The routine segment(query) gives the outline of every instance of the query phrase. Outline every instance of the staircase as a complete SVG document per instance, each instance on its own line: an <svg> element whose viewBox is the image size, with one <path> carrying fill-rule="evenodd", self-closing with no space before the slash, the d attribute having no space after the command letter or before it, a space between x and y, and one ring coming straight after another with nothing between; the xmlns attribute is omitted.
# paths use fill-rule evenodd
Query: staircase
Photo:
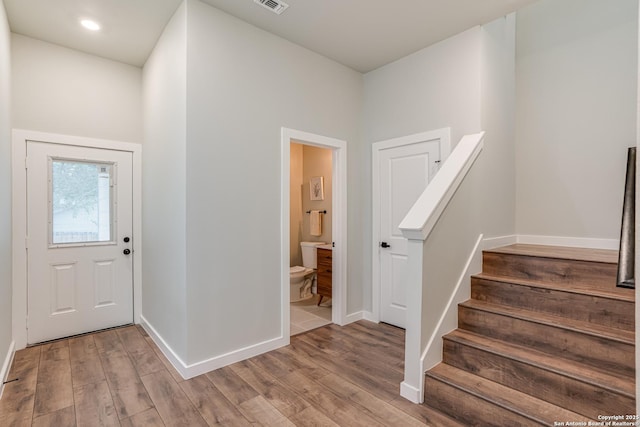
<svg viewBox="0 0 640 427"><path fill-rule="evenodd" d="M635 314L634 291L616 287L617 251L594 250L518 244L483 252L483 273L471 278L471 299L459 305L458 329L444 337L443 361L425 374L425 404L448 415L464 425L503 426L571 425L566 422L598 420L598 416L635 414L635 367L634 324Z"/></svg>

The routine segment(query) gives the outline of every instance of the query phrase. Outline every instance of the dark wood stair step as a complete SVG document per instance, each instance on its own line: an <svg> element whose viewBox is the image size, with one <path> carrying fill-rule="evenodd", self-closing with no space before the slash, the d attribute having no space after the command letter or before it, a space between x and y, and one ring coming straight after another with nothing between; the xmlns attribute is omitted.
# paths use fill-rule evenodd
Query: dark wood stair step
<svg viewBox="0 0 640 427"><path fill-rule="evenodd" d="M632 332L579 321L497 304L493 304L472 299L460 304L458 308L458 328L489 337L533 348L543 352L607 370L631 378L635 378L635 334Z"/></svg>
<svg viewBox="0 0 640 427"><path fill-rule="evenodd" d="M561 246L543 245L517 243L489 250L490 252L503 253L550 258L579 261L598 262L613 264L617 264L618 260L618 251L616 250L570 247Z"/></svg>
<svg viewBox="0 0 640 427"><path fill-rule="evenodd" d="M442 363L427 372L425 378L425 404L472 426L529 426L534 425L553 426L554 422L567 421L588 421L586 417L526 394L472 374L446 364Z"/></svg>
<svg viewBox="0 0 640 427"><path fill-rule="evenodd" d="M588 417L597 419L598 415L609 413L635 413L635 381L628 378L607 373L594 368L556 357L528 348L489 338L462 330L457 330L444 337L444 347L443 362L487 379L565 408Z"/></svg>
<svg viewBox="0 0 640 427"><path fill-rule="evenodd" d="M635 331L635 297L632 290L616 288L622 290L632 292L622 292L604 289L602 290L554 284L543 284L520 279L514 279L498 276L492 276L484 273L472 276L471 283L471 297L476 300L522 308L528 310L560 316L620 329Z"/></svg>
<svg viewBox="0 0 640 427"><path fill-rule="evenodd" d="M490 275L516 278L539 282L559 283L596 288L615 289L616 285L617 263L617 251L536 245L515 244L483 252L483 272Z"/></svg>

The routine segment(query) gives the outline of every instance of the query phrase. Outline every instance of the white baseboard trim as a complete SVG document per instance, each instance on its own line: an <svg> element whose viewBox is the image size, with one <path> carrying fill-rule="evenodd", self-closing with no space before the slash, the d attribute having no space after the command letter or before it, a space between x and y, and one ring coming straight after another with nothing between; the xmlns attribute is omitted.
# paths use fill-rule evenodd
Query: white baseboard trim
<svg viewBox="0 0 640 427"><path fill-rule="evenodd" d="M550 236L530 235L517 235L517 243L543 245L576 247L583 248L600 249L619 250L619 239L613 239L586 238L576 237Z"/></svg>
<svg viewBox="0 0 640 427"><path fill-rule="evenodd" d="M359 312L353 313L346 316L345 321L342 326L361 320L365 320L376 323L379 323L379 321L376 317L372 311L363 310Z"/></svg>
<svg viewBox="0 0 640 427"><path fill-rule="evenodd" d="M378 320L372 311L363 311L363 319L371 322L378 323L379 323L379 318Z"/></svg>
<svg viewBox="0 0 640 427"><path fill-rule="evenodd" d="M178 356L158 333L142 315L141 317L141 324L174 367L184 379L189 379L197 376L217 369L276 349L284 346L289 343L288 337L280 337L252 345L198 362L188 365Z"/></svg>
<svg viewBox="0 0 640 427"><path fill-rule="evenodd" d="M9 346L8 351L3 363L2 368L0 371L0 398L1 400L4 389L4 382L7 381L8 375L13 362L14 357L15 353L15 341L12 341Z"/></svg>
<svg viewBox="0 0 640 427"><path fill-rule="evenodd" d="M343 323L339 326L344 326L357 321L364 319L364 311L360 311L355 313L347 314L343 319Z"/></svg>
<svg viewBox="0 0 640 427"><path fill-rule="evenodd" d="M184 379L187 379L187 365L173 350L142 314L140 317L140 324L172 365Z"/></svg>
<svg viewBox="0 0 640 427"><path fill-rule="evenodd" d="M447 304L427 344L420 360L421 372L423 373L430 369L442 361L442 356L443 348L442 337L448 333L456 329L458 324L458 304L469 299L471 294L470 287L470 276L481 271L483 235L480 234L467 260L464 268L458 280ZM423 390L419 390L422 396L424 395Z"/></svg>
<svg viewBox="0 0 640 427"><path fill-rule="evenodd" d="M423 403L424 393L420 390L410 385L403 381L400 386L400 395L413 403L419 404ZM424 377L421 381L424 382Z"/></svg>
<svg viewBox="0 0 640 427"><path fill-rule="evenodd" d="M510 235L497 237L487 238L483 240L482 245L482 250L488 250L517 243L518 241L518 236L514 234L515 235Z"/></svg>
<svg viewBox="0 0 640 427"><path fill-rule="evenodd" d="M187 374L186 379L192 378L197 376L220 368L279 348L289 344L289 339L279 337L274 339L269 340L240 349L232 351L222 355L213 357L209 359L192 364L187 366Z"/></svg>

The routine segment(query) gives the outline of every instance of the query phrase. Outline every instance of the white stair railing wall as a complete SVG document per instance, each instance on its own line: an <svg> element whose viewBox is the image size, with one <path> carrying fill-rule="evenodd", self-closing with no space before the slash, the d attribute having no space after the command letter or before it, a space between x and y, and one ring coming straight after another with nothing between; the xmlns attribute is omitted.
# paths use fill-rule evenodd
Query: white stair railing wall
<svg viewBox="0 0 640 427"><path fill-rule="evenodd" d="M439 336L442 319L457 290L460 275L469 268L468 254L474 252L481 237L478 224L474 224L472 209L474 194L472 168L483 148L484 132L464 136L456 146L433 179L401 222L400 227L404 237L408 239L407 298L407 323L405 343L405 375L401 387L401 395L414 403L422 403L424 396L424 379L426 350ZM441 218L455 229L455 236L446 236L438 231L436 226ZM433 260L431 254L438 254L441 260ZM455 198L464 198L457 204Z"/></svg>

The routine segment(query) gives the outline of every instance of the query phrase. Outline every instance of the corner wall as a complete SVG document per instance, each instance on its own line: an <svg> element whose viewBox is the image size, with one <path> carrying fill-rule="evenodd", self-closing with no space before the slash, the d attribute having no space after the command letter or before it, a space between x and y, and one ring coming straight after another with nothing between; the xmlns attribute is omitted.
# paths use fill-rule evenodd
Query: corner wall
<svg viewBox="0 0 640 427"><path fill-rule="evenodd" d="M11 116L10 112L11 92L10 32L3 1L0 0L0 212L3 212L0 216L0 383L4 380L3 366L11 356L12 340L12 257L11 188ZM0 393L2 388L0 384Z"/></svg>
<svg viewBox="0 0 640 427"><path fill-rule="evenodd" d="M627 148L636 142L636 112L638 52L638 0L603 1L599 0L541 0L519 11L517 15L517 132L516 163L517 195L516 226L518 235L562 236L582 238L619 239Z"/></svg>
<svg viewBox="0 0 640 427"><path fill-rule="evenodd" d="M349 170L356 178L361 170L359 129L362 93L362 75L299 46L257 28L196 0L187 0L187 82L186 215L188 363L210 360L215 364L218 357L259 344L289 337L281 337L282 289L280 240L281 194L281 126L347 141ZM361 311L363 287L361 268L365 251L359 219L366 214L358 196L364 192L358 179L349 176L349 227L347 299L347 314Z"/></svg>
<svg viewBox="0 0 640 427"><path fill-rule="evenodd" d="M515 74L515 57L516 17L513 13L482 26L481 93L481 127L486 133L481 162L479 166L483 184L475 191L475 202L481 214L484 239L513 235L515 231L516 193L515 140L515 105L516 101Z"/></svg>
<svg viewBox="0 0 640 427"><path fill-rule="evenodd" d="M187 140L186 117L187 112L186 47L186 6L184 2L177 10L165 29L144 67L143 88L144 111L143 192L143 300L142 317L165 341L182 361L187 360L187 315L186 296L187 292L186 263L187 252L186 239L187 226L186 211L186 149Z"/></svg>
<svg viewBox="0 0 640 427"><path fill-rule="evenodd" d="M347 140L351 171L359 171L359 134L362 91L361 74L246 23L197 0L185 0L169 23L144 68L145 141L143 178L144 198L143 318L165 351L169 350L184 375L199 374L285 343L283 317L280 237L281 212L281 127L286 127ZM362 261L362 228L349 228L348 260L352 266L347 282L347 313L361 313L364 282L360 273ZM357 197L348 203L348 220L357 223L363 212ZM348 191L361 194L358 180L350 180Z"/></svg>

